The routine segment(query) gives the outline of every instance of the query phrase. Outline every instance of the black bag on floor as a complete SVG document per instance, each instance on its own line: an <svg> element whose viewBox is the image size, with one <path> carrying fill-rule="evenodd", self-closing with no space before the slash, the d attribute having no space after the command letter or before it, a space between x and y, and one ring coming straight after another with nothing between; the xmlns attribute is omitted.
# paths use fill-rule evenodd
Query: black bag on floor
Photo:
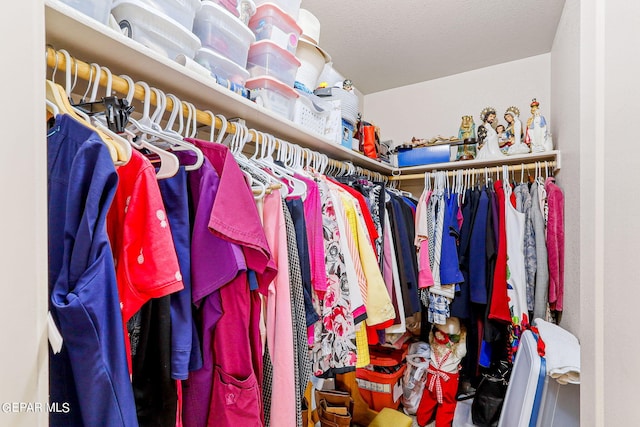
<svg viewBox="0 0 640 427"><path fill-rule="evenodd" d="M502 362L500 366L494 373L488 374L484 374L477 388L472 405L472 421L476 426L485 427L496 427L498 424L502 407L506 393L510 371L511 367L506 362Z"/></svg>

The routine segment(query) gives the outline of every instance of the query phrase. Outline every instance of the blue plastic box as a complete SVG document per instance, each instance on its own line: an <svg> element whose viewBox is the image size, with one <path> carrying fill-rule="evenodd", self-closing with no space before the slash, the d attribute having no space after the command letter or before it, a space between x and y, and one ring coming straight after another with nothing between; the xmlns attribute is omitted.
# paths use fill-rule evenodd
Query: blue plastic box
<svg viewBox="0 0 640 427"><path fill-rule="evenodd" d="M450 144L437 145L424 147L399 149L397 156L398 167L416 166L429 164L449 162L450 160Z"/></svg>

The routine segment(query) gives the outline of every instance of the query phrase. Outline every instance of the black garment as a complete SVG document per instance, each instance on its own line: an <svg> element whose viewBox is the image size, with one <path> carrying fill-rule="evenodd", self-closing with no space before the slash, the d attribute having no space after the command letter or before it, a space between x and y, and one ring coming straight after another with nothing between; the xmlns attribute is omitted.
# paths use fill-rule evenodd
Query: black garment
<svg viewBox="0 0 640 427"><path fill-rule="evenodd" d="M416 252L413 246L413 240L409 241L410 225L406 223L402 205L410 209L406 204L394 195L390 194L390 200L387 204L387 209L390 216L392 235L394 242L396 256L402 292L402 297L404 305L405 317L409 317L420 310L420 303L417 294L417 263L412 262L416 257ZM415 237L415 224L412 228Z"/></svg>
<svg viewBox="0 0 640 427"><path fill-rule="evenodd" d="M171 377L171 317L170 296L149 300L139 311L139 332L136 345L132 345L133 377L133 388L139 425L153 427L175 427L177 406L177 399L176 382Z"/></svg>
<svg viewBox="0 0 640 427"><path fill-rule="evenodd" d="M317 322L320 318L313 306L312 299L312 282L307 230L304 214L304 207L301 198L297 198L285 201L287 208L292 218L295 230L297 251L299 259L302 278L306 323L307 327Z"/></svg>
<svg viewBox="0 0 640 427"><path fill-rule="evenodd" d="M464 278L463 282L459 284L459 291L457 291L450 307L451 316L463 319L468 319L471 317L469 277L470 245L470 239L472 232L480 196L479 190L467 190L464 199L462 207L463 223L461 228L458 249L459 267ZM479 254L474 254L474 256L479 256Z"/></svg>

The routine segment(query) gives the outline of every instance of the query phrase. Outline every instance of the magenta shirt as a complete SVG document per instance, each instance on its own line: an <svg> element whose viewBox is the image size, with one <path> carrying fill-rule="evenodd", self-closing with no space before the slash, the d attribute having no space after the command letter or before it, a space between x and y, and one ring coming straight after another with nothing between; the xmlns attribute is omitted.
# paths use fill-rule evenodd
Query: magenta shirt
<svg viewBox="0 0 640 427"><path fill-rule="evenodd" d="M307 195L303 202L305 221L307 226L312 282L313 287L317 292L324 293L327 289L327 280L325 262L325 252L323 234L322 209L320 194L317 183L313 180L296 173L295 177L304 181L307 186Z"/></svg>

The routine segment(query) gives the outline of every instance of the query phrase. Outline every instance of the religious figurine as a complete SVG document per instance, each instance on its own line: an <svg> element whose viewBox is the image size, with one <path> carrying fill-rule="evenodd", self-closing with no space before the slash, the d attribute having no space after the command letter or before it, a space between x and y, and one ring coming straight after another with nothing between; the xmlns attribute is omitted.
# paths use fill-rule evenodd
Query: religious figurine
<svg viewBox="0 0 640 427"><path fill-rule="evenodd" d="M487 107L482 110L480 115L482 122L478 129L478 140L479 144L476 159L483 160L504 158L504 154L500 150L497 133L492 125L496 119L496 110L492 107Z"/></svg>
<svg viewBox="0 0 640 427"><path fill-rule="evenodd" d="M498 142L501 152L506 155L508 153L509 147L511 143L509 136L503 124L498 124L496 127L496 132L498 136Z"/></svg>
<svg viewBox="0 0 640 427"><path fill-rule="evenodd" d="M509 147L507 153L508 155L525 154L530 152L529 148L526 144L522 142L522 124L519 118L519 108L512 106L505 111L504 117L508 124L506 130L509 140Z"/></svg>
<svg viewBox="0 0 640 427"><path fill-rule="evenodd" d="M463 141L467 139L475 139L476 136L475 131L475 124L472 115L462 115L462 121L459 130L458 138Z"/></svg>
<svg viewBox="0 0 640 427"><path fill-rule="evenodd" d="M526 132L525 141L531 148L531 151L535 153L553 150L552 138L548 128L547 122L540 112L539 107L539 103L534 97L530 105L532 116L528 119Z"/></svg>
<svg viewBox="0 0 640 427"><path fill-rule="evenodd" d="M476 139L475 124L472 115L464 115L459 129L458 138L464 142L464 144L458 146L458 152L457 150L456 160L471 160L475 158L476 154Z"/></svg>
<svg viewBox="0 0 640 427"><path fill-rule="evenodd" d="M466 354L466 329L460 324L460 320L455 317L448 317L445 324L435 324L432 328L429 339L430 347L430 363L427 372L426 386L416 413L416 420L419 426L425 426L435 418L436 427L445 426L451 426L452 424L457 402L456 397L459 381L459 372L461 360Z"/></svg>

